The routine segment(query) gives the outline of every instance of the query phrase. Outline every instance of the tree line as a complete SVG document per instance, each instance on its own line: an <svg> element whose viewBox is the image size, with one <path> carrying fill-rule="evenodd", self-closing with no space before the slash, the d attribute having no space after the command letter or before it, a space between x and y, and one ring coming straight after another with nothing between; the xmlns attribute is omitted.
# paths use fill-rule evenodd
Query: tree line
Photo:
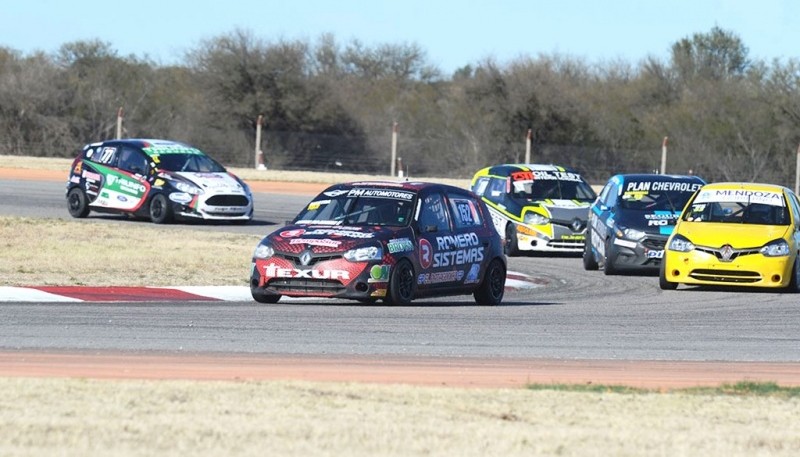
<svg viewBox="0 0 800 457"><path fill-rule="evenodd" d="M735 180L772 182L789 186L794 182L796 152L800 138L800 62L793 58L768 62L750 57L748 48L734 32L716 28L682 38L671 45L668 59L648 57L636 63L621 61L596 63L558 54L527 55L502 64L490 58L465 65L448 76L431 64L424 49L413 43L366 45L356 39L343 44L327 33L314 40L264 40L242 29L206 40L187 52L179 64L163 65L137 55L121 55L107 42L93 40L64 43L56 52L24 54L9 47L0 47L0 154L73 157L83 144L115 136L117 109L124 108L123 137L166 138L188 142L204 150L228 166L252 166L257 116L264 115L262 148L269 168L389 174L392 125L398 125L398 154L409 176L469 177L479 168L495 163L524 161L526 134L531 131L532 161L575 166L594 182L602 182L616 172L654 172L660 165L662 138L669 137L668 173L700 175L709 181Z"/></svg>

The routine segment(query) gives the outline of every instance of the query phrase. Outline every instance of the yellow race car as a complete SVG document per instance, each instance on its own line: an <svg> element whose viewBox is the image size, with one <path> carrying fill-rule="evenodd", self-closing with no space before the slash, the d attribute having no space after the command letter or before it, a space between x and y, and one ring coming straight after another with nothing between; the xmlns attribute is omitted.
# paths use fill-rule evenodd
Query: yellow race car
<svg viewBox="0 0 800 457"><path fill-rule="evenodd" d="M780 288L796 293L798 286L798 252L800 244L799 222L800 208L797 197L791 190L778 185L747 183L715 183L706 185L696 192L683 211L673 233L668 239L660 272L659 282L661 289L676 289L679 284L741 286Z"/></svg>

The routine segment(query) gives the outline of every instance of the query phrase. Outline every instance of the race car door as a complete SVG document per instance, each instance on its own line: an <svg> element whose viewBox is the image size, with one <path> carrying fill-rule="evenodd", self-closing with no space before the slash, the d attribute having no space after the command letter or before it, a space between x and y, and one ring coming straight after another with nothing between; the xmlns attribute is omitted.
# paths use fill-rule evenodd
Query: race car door
<svg viewBox="0 0 800 457"><path fill-rule="evenodd" d="M446 241L453 236L451 226L444 196L440 191L434 190L420 196L421 206L418 218L419 239L418 256L419 270L417 276L417 288L422 292L443 287L452 286L457 281L456 274L450 266L447 253L450 249Z"/></svg>

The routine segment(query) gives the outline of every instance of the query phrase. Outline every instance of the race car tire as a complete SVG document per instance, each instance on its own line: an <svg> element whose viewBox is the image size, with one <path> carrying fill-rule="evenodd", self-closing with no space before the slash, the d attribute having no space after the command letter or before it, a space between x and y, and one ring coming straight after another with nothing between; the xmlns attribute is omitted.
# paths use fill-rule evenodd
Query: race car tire
<svg viewBox="0 0 800 457"><path fill-rule="evenodd" d="M150 202L149 212L151 221L156 224L163 224L170 223L173 218L172 208L164 194L155 194Z"/></svg>
<svg viewBox="0 0 800 457"><path fill-rule="evenodd" d="M415 278L413 267L407 259L401 259L392 269L388 286L387 294L385 301L388 305L406 306L410 304L414 296Z"/></svg>
<svg viewBox="0 0 800 457"><path fill-rule="evenodd" d="M515 224L509 223L506 227L505 233L505 237L504 252L507 256L513 256L519 253L518 243L517 232Z"/></svg>
<svg viewBox="0 0 800 457"><path fill-rule="evenodd" d="M604 275L616 275L618 272L613 263L614 256L612 255L613 241L611 237L609 237L606 242L605 248L604 261Z"/></svg>
<svg viewBox="0 0 800 457"><path fill-rule="evenodd" d="M591 232L587 231L584 245L583 258L583 266L586 271L594 271L599 269L598 263L592 251L591 238Z"/></svg>
<svg viewBox="0 0 800 457"><path fill-rule="evenodd" d="M505 290L506 270L502 262L498 259L494 259L489 265L485 274L483 281L473 295L477 304L485 306L497 306L501 303Z"/></svg>
<svg viewBox="0 0 800 457"><path fill-rule="evenodd" d="M663 259L659 271L659 285L660 289L665 290L674 290L678 288L678 283L668 281L666 278L665 263Z"/></svg>
<svg viewBox="0 0 800 457"><path fill-rule="evenodd" d="M75 218L84 218L88 215L90 211L87 198L85 193L80 187L73 187L68 193L67 197L68 205L68 210L71 216Z"/></svg>
<svg viewBox="0 0 800 457"><path fill-rule="evenodd" d="M272 304L276 303L281 299L281 295L264 294L253 290L251 290L251 294L254 300L259 303Z"/></svg>
<svg viewBox="0 0 800 457"><path fill-rule="evenodd" d="M799 290L798 286L800 283L798 280L798 263L800 263L800 257L796 257L791 273L790 281L787 285L784 290L787 293L797 293Z"/></svg>

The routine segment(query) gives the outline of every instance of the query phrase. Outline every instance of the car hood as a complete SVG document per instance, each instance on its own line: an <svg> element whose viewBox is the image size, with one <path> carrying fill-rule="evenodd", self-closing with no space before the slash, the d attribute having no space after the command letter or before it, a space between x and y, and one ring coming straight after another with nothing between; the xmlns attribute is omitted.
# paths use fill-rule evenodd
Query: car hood
<svg viewBox="0 0 800 457"><path fill-rule="evenodd" d="M727 244L735 248L743 248L760 247L773 240L785 237L791 226L778 226L745 224L702 222L689 222L683 221L677 232L691 241L695 245L705 246L717 248Z"/></svg>
<svg viewBox="0 0 800 457"><path fill-rule="evenodd" d="M183 172L174 172L173 174L196 185L205 191L211 193L242 194L246 194L245 189L237 179L227 172L209 173Z"/></svg>
<svg viewBox="0 0 800 457"><path fill-rule="evenodd" d="M636 229L644 232L650 234L670 235L674 229L680 215L680 211L661 210L657 211L646 211L622 210L616 214L615 218L616 222L620 227Z"/></svg>
<svg viewBox="0 0 800 457"><path fill-rule="evenodd" d="M551 219L559 221L570 221L577 218L585 222L588 218L588 210L590 206L590 202L583 202L575 200L557 199L535 201L532 205L528 205L529 208L545 208L549 213Z"/></svg>
<svg viewBox="0 0 800 457"><path fill-rule="evenodd" d="M314 253L338 253L364 246L400 242L405 247L410 246L413 235L411 229L403 227L353 226L308 225L289 225L270 234L267 238L276 251L288 253L298 253L308 250Z"/></svg>

